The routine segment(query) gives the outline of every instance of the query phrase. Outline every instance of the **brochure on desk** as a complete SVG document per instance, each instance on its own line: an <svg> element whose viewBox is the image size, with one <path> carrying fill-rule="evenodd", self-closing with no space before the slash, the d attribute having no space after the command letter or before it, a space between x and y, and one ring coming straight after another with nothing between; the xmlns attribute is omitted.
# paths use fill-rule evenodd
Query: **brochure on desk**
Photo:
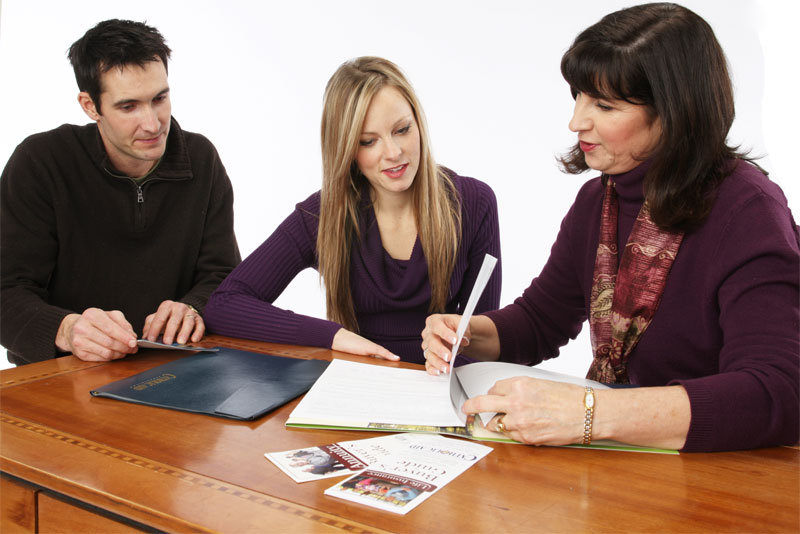
<svg viewBox="0 0 800 534"><path fill-rule="evenodd" d="M348 479L326 490L325 494L401 514L407 513L492 451L491 447L433 434L403 433L287 451L266 453L265 457L298 483L332 477L351 476Z"/></svg>
<svg viewBox="0 0 800 534"><path fill-rule="evenodd" d="M490 447L431 434L419 434L409 440L408 446L379 459L360 472L326 490L324 494L399 514L406 514L424 501L492 451Z"/></svg>
<svg viewBox="0 0 800 534"><path fill-rule="evenodd" d="M300 483L318 480L324 478L347 476L360 472L372 465L376 465L419 445L426 434L403 433L399 434L387 434L372 438L337 442L330 444L278 452L265 452L265 457L296 482Z"/></svg>
<svg viewBox="0 0 800 534"><path fill-rule="evenodd" d="M91 391L91 395L158 407L242 420L253 420L265 414L306 392L329 365L327 361L298 359L268 355L226 348L217 348L215 352L204 352L184 357L122 380L105 385Z"/></svg>
<svg viewBox="0 0 800 534"><path fill-rule="evenodd" d="M536 378L591 386L599 390L609 387L601 383L522 365L500 362L478 362L454 368L454 372L444 376L433 376L422 370L396 368L334 359L329 366L288 417L286 426L300 428L327 428L395 432L431 432L465 437L474 440L517 443L505 435L488 430L471 416L467 417L459 410L465 399L486 393L497 380L518 376L528 376ZM632 446L608 441L597 441L588 446L574 444L569 447L677 454L676 451ZM480 414L487 421L495 414Z"/></svg>

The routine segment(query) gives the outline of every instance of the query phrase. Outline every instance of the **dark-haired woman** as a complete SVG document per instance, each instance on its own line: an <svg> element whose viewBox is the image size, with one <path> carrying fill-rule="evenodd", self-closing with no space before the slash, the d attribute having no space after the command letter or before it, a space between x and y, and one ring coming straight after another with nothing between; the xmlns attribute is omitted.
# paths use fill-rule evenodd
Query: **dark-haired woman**
<svg viewBox="0 0 800 534"><path fill-rule="evenodd" d="M797 228L781 190L725 140L734 117L733 95L725 58L709 25L693 12L674 4L645 4L613 13L580 34L562 59L561 70L576 99L570 127L579 137L575 149L561 159L565 169L574 174L591 168L603 173L585 184L563 222L547 265L520 298L504 309L471 318L465 351L470 357L533 364L558 355L558 348L576 336L588 318L594 358L587 377L606 383L642 386L596 390L528 378L501 380L487 394L464 403L465 413L498 412L489 426L523 442L538 444L590 443L593 439L611 439L628 443L693 451L727 450L797 443L800 418L800 320L798 282L800 251ZM422 344L430 373L444 371L459 316L435 315L428 318Z"/></svg>

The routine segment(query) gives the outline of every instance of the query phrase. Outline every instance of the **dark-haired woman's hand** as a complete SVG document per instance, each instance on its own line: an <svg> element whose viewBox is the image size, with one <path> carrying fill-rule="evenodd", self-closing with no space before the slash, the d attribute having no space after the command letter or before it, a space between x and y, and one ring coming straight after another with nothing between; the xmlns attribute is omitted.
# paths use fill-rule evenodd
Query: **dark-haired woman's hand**
<svg viewBox="0 0 800 534"><path fill-rule="evenodd" d="M456 340L456 332L461 319L461 315L449 314L433 314L426 319L426 328L421 332L422 340L421 345L426 362L425 366L428 373L434 375L444 374L448 372L449 366L453 356L451 349ZM467 347L471 334L469 326L464 335L460 348Z"/></svg>
<svg viewBox="0 0 800 534"><path fill-rule="evenodd" d="M445 373L449 370L449 363L453 357L452 350L461 316L453 314L435 314L427 317L425 329L421 332L422 340L421 346L426 360L426 369L428 373L435 375ZM471 358L481 360L495 360L499 358L500 346L497 330L492 320L485 316L480 315L471 317L457 352L463 353Z"/></svg>
<svg viewBox="0 0 800 534"><path fill-rule="evenodd" d="M488 394L475 397L466 401L461 410L468 414L488 412L498 414L486 425L489 430L504 433L513 439L525 443L539 445L563 445L582 442L583 436L584 411L583 400L584 390L581 386L526 377L516 377L499 381L489 389ZM499 421L503 423L502 427L497 426Z"/></svg>
<svg viewBox="0 0 800 534"><path fill-rule="evenodd" d="M586 429L586 409L584 403L585 388L577 385L527 377L516 377L497 381L484 395L474 397L463 403L462 410L465 414L497 413L485 428L502 433L517 441L538 445L563 445L583 442ZM590 417L589 433L592 440L611 440L635 445L680 450L685 444L691 420L691 408L687 392L682 385L659 387L641 387L614 389L594 388L594 410Z"/></svg>

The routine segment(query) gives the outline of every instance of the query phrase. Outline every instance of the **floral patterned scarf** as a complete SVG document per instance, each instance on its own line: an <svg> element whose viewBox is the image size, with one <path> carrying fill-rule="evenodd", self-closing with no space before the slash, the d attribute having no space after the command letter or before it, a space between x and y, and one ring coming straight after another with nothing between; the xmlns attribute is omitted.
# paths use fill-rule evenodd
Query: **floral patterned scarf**
<svg viewBox="0 0 800 534"><path fill-rule="evenodd" d="M600 237L595 264L590 304L590 332L594 358L587 375L591 379L606 383L629 383L627 368L627 358L650 323L659 305L670 269L683 239L683 233L668 232L657 227L650 218L648 204L644 203L638 215L620 261L618 256L617 235L619 206L615 187L610 177L606 177L607 183L602 207Z"/></svg>

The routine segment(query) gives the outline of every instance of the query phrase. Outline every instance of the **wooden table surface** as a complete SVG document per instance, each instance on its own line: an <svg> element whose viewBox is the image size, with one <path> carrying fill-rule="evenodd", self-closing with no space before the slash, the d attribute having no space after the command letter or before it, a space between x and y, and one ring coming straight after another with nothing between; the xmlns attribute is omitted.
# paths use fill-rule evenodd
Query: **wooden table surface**
<svg viewBox="0 0 800 534"><path fill-rule="evenodd" d="M724 453L669 455L492 444L494 451L413 511L401 516L325 496L322 492L340 478L297 484L262 456L266 453L377 436L370 432L288 429L283 425L297 400L255 421L242 422L91 397L89 390L186 355L177 351L142 350L136 355L106 364L88 363L69 356L0 372L0 469L3 473L161 531L266 532L270 531L431 532L625 532L800 532L800 451L791 447ZM304 358L365 360L329 350L250 342L209 335L202 344Z"/></svg>

